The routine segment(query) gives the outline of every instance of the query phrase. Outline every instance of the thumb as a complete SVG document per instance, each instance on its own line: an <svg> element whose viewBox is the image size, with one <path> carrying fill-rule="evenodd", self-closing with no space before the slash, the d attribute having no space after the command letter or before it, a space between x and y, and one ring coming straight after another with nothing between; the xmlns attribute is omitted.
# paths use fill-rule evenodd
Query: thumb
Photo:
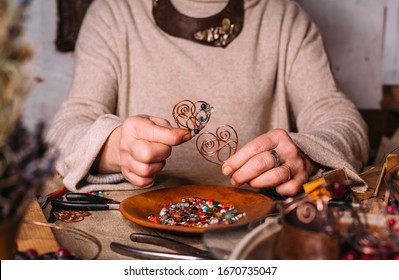
<svg viewBox="0 0 399 280"><path fill-rule="evenodd" d="M180 140L181 141L177 141L175 145L178 145L188 141L192 139L193 137L190 130L181 128L176 128L174 129L177 136Z"/></svg>

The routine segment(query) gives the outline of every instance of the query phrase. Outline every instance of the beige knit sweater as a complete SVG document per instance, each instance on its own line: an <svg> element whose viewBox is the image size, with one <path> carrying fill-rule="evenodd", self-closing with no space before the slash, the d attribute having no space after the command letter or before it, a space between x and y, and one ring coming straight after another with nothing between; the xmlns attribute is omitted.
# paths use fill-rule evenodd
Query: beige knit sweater
<svg viewBox="0 0 399 280"><path fill-rule="evenodd" d="M76 65L69 98L61 107L48 134L48 139L60 152L57 169L64 178L65 185L72 191L84 191L135 188L124 181L121 174L90 175L89 169L110 133L129 115L145 114L166 118L173 124L172 112L173 106L182 99L204 100L215 108L206 130L213 131L219 124L231 124L239 134L239 147L272 128L282 128L288 130L295 143L313 160L331 168L344 168L353 179L368 157L367 127L353 104L339 91L331 73L328 61L318 29L295 2L286 0L245 0L245 22L241 33L226 49L206 46L168 35L157 27L152 16L152 0L96 0L89 9L80 32L76 50ZM221 168L203 159L198 153L193 140L174 148L165 168L165 172L199 170L204 167ZM226 5L227 0L171 0L178 10L187 15L195 17L205 17L216 13Z"/></svg>

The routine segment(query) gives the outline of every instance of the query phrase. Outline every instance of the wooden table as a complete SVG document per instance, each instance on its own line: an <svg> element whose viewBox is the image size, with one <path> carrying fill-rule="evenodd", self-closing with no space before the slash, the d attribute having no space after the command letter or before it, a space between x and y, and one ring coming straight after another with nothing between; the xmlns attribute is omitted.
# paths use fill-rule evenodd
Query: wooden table
<svg viewBox="0 0 399 280"><path fill-rule="evenodd" d="M20 226L19 233L17 239L17 248L21 251L25 251L33 248L37 250L39 254L42 254L50 252L54 252L60 247L50 227L40 226L36 225L25 222L25 221L33 221L37 222L46 223L47 221L41 208L37 200L35 198L32 202L28 208L25 215L24 220Z"/></svg>

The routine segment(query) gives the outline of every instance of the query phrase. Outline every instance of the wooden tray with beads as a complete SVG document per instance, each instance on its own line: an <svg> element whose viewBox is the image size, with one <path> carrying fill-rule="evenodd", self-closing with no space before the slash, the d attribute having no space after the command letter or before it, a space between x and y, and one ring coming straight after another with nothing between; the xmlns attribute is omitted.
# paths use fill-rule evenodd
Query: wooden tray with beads
<svg viewBox="0 0 399 280"><path fill-rule="evenodd" d="M271 199L264 195L256 192L233 187L204 185L184 185L171 188L160 189L151 191L130 197L122 201L120 205L120 210L125 218L141 226L158 230L194 234L201 234L209 230L225 228L232 228L246 225L252 221L266 215L275 209L275 204ZM213 224L206 227L171 225L155 223L148 220L149 215L159 213L163 205L180 201L186 197L192 197L209 198L219 201L224 204L233 204L237 210L245 213L245 216L234 223L230 224Z"/></svg>

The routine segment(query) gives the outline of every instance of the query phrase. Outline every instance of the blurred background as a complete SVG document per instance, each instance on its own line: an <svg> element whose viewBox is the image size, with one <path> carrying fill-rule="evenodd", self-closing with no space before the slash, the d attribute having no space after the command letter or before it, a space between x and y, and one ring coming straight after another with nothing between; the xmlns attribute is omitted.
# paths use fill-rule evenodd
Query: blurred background
<svg viewBox="0 0 399 280"><path fill-rule="evenodd" d="M369 125L369 133L372 152L370 160L374 161L378 156L378 149L389 149L385 146L394 143L399 143L397 129L399 122L399 0L296 0L308 13L318 26L323 36L326 48L331 61L331 66L339 86L355 104ZM29 42L35 51L35 58L29 65L31 75L41 77L43 81L35 86L30 93L25 105L23 116L26 126L31 129L39 121L43 121L49 126L60 105L67 97L72 77L74 60L73 55L73 45L77 35L81 21L87 8L93 0L34 0L29 8L25 34ZM385 144L384 148L380 148L381 144Z"/></svg>

